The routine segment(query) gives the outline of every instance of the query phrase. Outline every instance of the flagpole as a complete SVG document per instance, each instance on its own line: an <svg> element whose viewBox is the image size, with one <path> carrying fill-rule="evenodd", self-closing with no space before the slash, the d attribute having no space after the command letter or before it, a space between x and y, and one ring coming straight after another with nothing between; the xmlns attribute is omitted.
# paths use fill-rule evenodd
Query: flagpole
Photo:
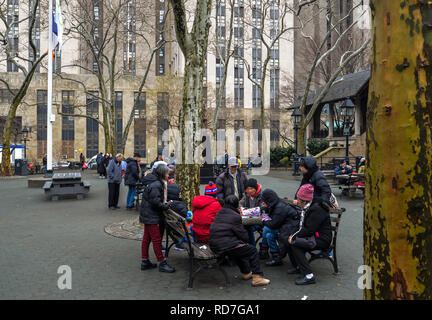
<svg viewBox="0 0 432 320"><path fill-rule="evenodd" d="M48 79L47 102L47 176L52 176L52 79L53 59L52 26L53 22L52 19L53 15L52 0L49 0L49 11L48 13L49 17L48 54Z"/></svg>

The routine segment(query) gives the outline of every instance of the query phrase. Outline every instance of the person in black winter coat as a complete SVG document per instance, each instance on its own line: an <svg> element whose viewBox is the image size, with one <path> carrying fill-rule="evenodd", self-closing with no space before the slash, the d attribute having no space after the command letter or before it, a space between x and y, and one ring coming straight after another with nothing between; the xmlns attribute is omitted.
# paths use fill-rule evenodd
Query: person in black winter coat
<svg viewBox="0 0 432 320"><path fill-rule="evenodd" d="M288 273L293 274L301 273L305 277L296 281L297 285L315 284L315 277L305 255L306 251L319 250L326 250L330 247L332 240L332 234L330 217L328 207L322 202L316 200L313 196L313 185L307 184L300 188L298 193L299 205L302 209L299 229L287 238L283 236L282 240L288 243L287 248L290 259L294 269L288 271Z"/></svg>
<svg viewBox="0 0 432 320"><path fill-rule="evenodd" d="M170 208L175 212L182 216L182 217L187 218L188 216L188 211L189 211L186 204L185 204L181 198L181 188L178 184L172 183L168 183L167 191L168 193L168 199L170 202ZM181 242L179 243L175 244L174 249L178 250L183 251L185 250Z"/></svg>
<svg viewBox="0 0 432 320"><path fill-rule="evenodd" d="M149 185L153 182L158 180L158 178L154 172L153 170L152 172L150 172L142 178L142 182L145 187L148 188ZM159 225L159 231L162 238L163 238L165 229L165 216L162 216ZM166 248L162 247L162 251L165 251L165 249Z"/></svg>
<svg viewBox="0 0 432 320"><path fill-rule="evenodd" d="M140 154L134 152L134 158L129 158L125 160L127 164L125 173L124 182L129 188L127 196L127 200L126 209L130 210L134 207L134 203L136 191L136 185L140 179L140 169L139 165L140 159Z"/></svg>
<svg viewBox="0 0 432 320"><path fill-rule="evenodd" d="M330 207L330 197L332 192L328 182L323 172L319 170L316 159L313 157L305 157L300 160L300 168L303 174L303 178L301 182L300 187L306 184L311 184L314 188L314 198L316 202L326 202ZM298 189L294 198L297 199ZM296 201L293 202L296 203Z"/></svg>
<svg viewBox="0 0 432 320"><path fill-rule="evenodd" d="M252 279L252 286L266 285L271 282L263 277L263 272L260 265L258 253L255 247L248 244L249 238L247 231L243 226L239 210L239 199L234 195L229 195L225 200L223 208L216 214L215 219L210 228L209 245L212 251L218 254L226 255L236 262L242 274L242 279L247 280Z"/></svg>
<svg viewBox="0 0 432 320"><path fill-rule="evenodd" d="M292 206L286 203L281 199L279 197L276 192L270 189L263 190L262 200L268 208L270 220L266 221L263 221L264 228L263 235L263 240L261 244L261 254L264 255L262 251L266 251L269 247L273 259L265 264L269 266L277 266L283 264L281 251L276 240L278 237L291 235L298 227L299 223L299 212Z"/></svg>
<svg viewBox="0 0 432 320"><path fill-rule="evenodd" d="M226 197L230 195L236 195L239 200L241 200L246 190L247 177L245 173L240 170L239 166L238 161L236 157L231 157L228 162L229 168L218 176L216 180L216 184L218 192L217 198L222 206L223 206ZM237 183L233 182L236 181Z"/></svg>
<svg viewBox="0 0 432 320"><path fill-rule="evenodd" d="M163 211L169 209L169 204L167 201L167 188L168 174L169 170L167 166L163 165L159 165L154 171L154 175L158 178L148 186L143 194L143 199L140 214L140 222L144 224L144 233L142 241L142 255L141 270L144 270L156 267L156 265L150 262L148 253L150 242L153 242L153 248L159 264L159 271L172 273L176 270L167 264L162 252L162 240L158 225L162 221Z"/></svg>
<svg viewBox="0 0 432 320"><path fill-rule="evenodd" d="M189 211L186 204L185 204L181 198L181 187L177 184L173 183L169 183L167 188L168 196L168 200L172 202L171 203L170 208L174 211L180 215L185 218L187 217L187 212Z"/></svg>

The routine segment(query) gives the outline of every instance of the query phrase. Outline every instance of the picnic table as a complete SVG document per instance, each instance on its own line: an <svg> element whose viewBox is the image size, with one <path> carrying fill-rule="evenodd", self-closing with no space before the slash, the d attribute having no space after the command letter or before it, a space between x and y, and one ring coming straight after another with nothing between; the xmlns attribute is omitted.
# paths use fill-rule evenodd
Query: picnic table
<svg viewBox="0 0 432 320"><path fill-rule="evenodd" d="M55 173L50 181L45 182L43 187L45 194L50 196L53 201L59 199L59 196L68 195L75 195L79 199L83 199L84 194L88 193L91 185L89 182L81 180L81 173Z"/></svg>
<svg viewBox="0 0 432 320"><path fill-rule="evenodd" d="M345 184L339 184L339 189L341 189L343 195L347 191L348 191L348 195L351 196L357 191L355 190L360 190L364 193L365 186L363 185L355 184L357 182L363 183L364 185L365 180L365 174L361 173L352 173L354 174L350 174L336 175L336 179L341 179L346 180Z"/></svg>

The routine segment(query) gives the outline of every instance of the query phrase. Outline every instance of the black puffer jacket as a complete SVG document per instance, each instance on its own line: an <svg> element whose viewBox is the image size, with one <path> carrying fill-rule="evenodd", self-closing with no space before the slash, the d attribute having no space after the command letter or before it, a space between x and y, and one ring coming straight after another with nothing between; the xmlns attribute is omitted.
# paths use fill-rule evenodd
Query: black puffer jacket
<svg viewBox="0 0 432 320"><path fill-rule="evenodd" d="M233 188L234 186L233 178L230 176L229 168L219 175L216 180L216 184L218 192L217 197L219 201L222 206L224 205L224 201L227 196L235 193ZM243 196L246 189L247 177L245 173L238 168L236 173L237 175L237 181L239 185L239 200L241 200Z"/></svg>
<svg viewBox="0 0 432 320"><path fill-rule="evenodd" d="M320 171L317 165L316 159L312 157L303 157L304 166L308 171L303 177L301 182L300 187L305 184L312 184L314 187L314 198L316 202L325 202L330 205L330 197L332 192L327 180L324 175L322 171ZM297 199L297 195L298 189L294 198Z"/></svg>
<svg viewBox="0 0 432 320"><path fill-rule="evenodd" d="M143 177L142 181L143 185L148 186L153 182L158 180L157 176L151 172L149 173L145 176Z"/></svg>
<svg viewBox="0 0 432 320"><path fill-rule="evenodd" d="M171 209L180 215L185 218L187 217L187 212L189 211L186 204L184 203L180 197L181 188L178 184L170 183L168 183L167 189L168 193L168 197L167 195L168 201L172 199L172 202L170 206Z"/></svg>
<svg viewBox="0 0 432 320"><path fill-rule="evenodd" d="M136 185L138 180L139 180L139 172L138 163L136 159L132 158L127 158L126 161L127 164L126 169L124 181L125 185L135 186Z"/></svg>
<svg viewBox="0 0 432 320"><path fill-rule="evenodd" d="M279 229L280 237L287 237L294 233L299 227L299 223L300 213L295 208L295 207L285 203L282 199L279 198L275 191L269 189L263 190L262 200L270 205L269 211L269 215L272 220L266 221L263 222L263 225L271 229L275 230Z"/></svg>
<svg viewBox="0 0 432 320"><path fill-rule="evenodd" d="M230 249L232 249L239 245L247 244L249 241L249 235L242 223L242 219L238 211L234 208L224 207L216 215L214 221L210 227L209 243L211 250L217 253L221 253Z"/></svg>
<svg viewBox="0 0 432 320"><path fill-rule="evenodd" d="M164 184L160 180L156 180L149 185L143 193L143 198L141 207L140 212L140 222L146 224L159 224L163 219L163 210L167 210L169 207L167 203L163 203L164 193Z"/></svg>
<svg viewBox="0 0 432 320"><path fill-rule="evenodd" d="M314 200L309 208L305 212L301 228L293 234L293 239L298 238L302 238L314 236L319 239L326 244L327 248L330 246L332 239L332 235L330 215L328 210L323 203L319 203Z"/></svg>

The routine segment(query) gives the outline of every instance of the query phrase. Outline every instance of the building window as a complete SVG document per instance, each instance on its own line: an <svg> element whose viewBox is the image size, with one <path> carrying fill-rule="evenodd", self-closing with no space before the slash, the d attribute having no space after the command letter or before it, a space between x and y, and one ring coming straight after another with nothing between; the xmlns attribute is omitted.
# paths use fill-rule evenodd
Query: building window
<svg viewBox="0 0 432 320"><path fill-rule="evenodd" d="M163 134L165 130L169 130L169 97L168 93L160 92L157 96L157 120L158 134L157 143L158 147L158 151L162 151L164 149L166 142L163 141Z"/></svg>
<svg viewBox="0 0 432 320"><path fill-rule="evenodd" d="M87 117L86 122L87 136L86 134L87 142L86 157L90 158L99 152L99 131L98 122L95 120ZM90 91L87 96L86 106L86 110L87 114L97 119L99 116L98 91Z"/></svg>
<svg viewBox="0 0 432 320"><path fill-rule="evenodd" d="M125 16L124 21L125 37L123 58L124 66L124 73L129 74L135 75L136 69L136 37L135 33L136 27L136 21L135 10L136 6L135 4L135 0L131 0L125 8Z"/></svg>
<svg viewBox="0 0 432 320"><path fill-rule="evenodd" d="M15 62L16 57L18 56L19 36L19 0L8 0L7 3L8 4L7 9L7 25L11 28L7 36L8 45L8 49L12 58ZM13 61L7 60L7 72L18 72L18 67Z"/></svg>
<svg viewBox="0 0 432 320"><path fill-rule="evenodd" d="M271 147L274 147L279 145L279 128L280 124L279 120L271 120L270 127L271 125L270 131L270 135Z"/></svg>
<svg viewBox="0 0 432 320"><path fill-rule="evenodd" d="M139 93L135 92L135 97L134 126L134 152L138 152L142 158L146 158L147 151L146 150L146 92L142 92L138 99L138 94Z"/></svg>
<svg viewBox="0 0 432 320"><path fill-rule="evenodd" d="M74 158L74 116L62 115L62 154L65 159ZM62 113L71 115L74 114L74 91L70 90L62 90Z"/></svg>
<svg viewBox="0 0 432 320"><path fill-rule="evenodd" d="M115 94L115 122L116 136L117 144L116 149L117 147L117 153L123 152L122 151L122 124L123 118L122 120L123 107L122 92L120 91L116 91Z"/></svg>
<svg viewBox="0 0 432 320"><path fill-rule="evenodd" d="M253 104L253 108L261 108L261 92L260 88L256 85L253 85L253 98L252 100Z"/></svg>
<svg viewBox="0 0 432 320"><path fill-rule="evenodd" d="M36 130L37 138L37 158L43 158L47 151L47 90L37 90L37 126Z"/></svg>
<svg viewBox="0 0 432 320"><path fill-rule="evenodd" d="M271 69L270 72L270 107L275 109L279 108L279 69Z"/></svg>
<svg viewBox="0 0 432 320"><path fill-rule="evenodd" d="M244 106L244 87L241 85L235 85L234 88L234 107L237 108L243 108Z"/></svg>
<svg viewBox="0 0 432 320"><path fill-rule="evenodd" d="M239 155L241 150L241 143L244 143L244 141L240 141L243 139L244 140L244 136L241 134L243 133L238 130L244 129L244 120L234 120L235 141L236 145L236 151L235 155Z"/></svg>

